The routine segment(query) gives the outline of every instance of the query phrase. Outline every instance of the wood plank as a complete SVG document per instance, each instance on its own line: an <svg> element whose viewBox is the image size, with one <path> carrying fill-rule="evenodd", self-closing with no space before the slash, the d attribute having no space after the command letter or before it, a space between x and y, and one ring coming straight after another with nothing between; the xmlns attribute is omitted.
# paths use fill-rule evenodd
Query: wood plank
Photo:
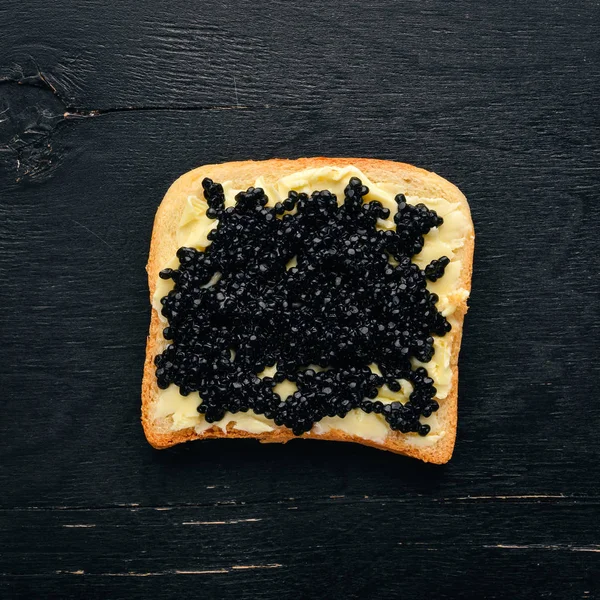
<svg viewBox="0 0 600 600"><path fill-rule="evenodd" d="M318 597L324 581L342 597L392 598L407 589L446 598L469 598L471 591L464 583L471 580L481 594L489 598L554 595L581 597L595 587L600 568L597 528L586 526L594 521L600 500L574 503L528 502L511 501L486 503L409 499L399 503L351 498L333 498L315 502L298 500L277 503L229 504L195 507L126 507L103 509L9 511L10 521L2 528L3 539L13 539L10 552L0 559L0 574L18 589L56 590L60 585L67 598L86 589L116 592L130 585L153 591L160 598L198 586L198 592L235 593L242 598L264 598L295 592L307 597ZM364 551L357 552L356 539L362 539ZM442 580L435 573L445 573Z"/></svg>
<svg viewBox="0 0 600 600"><path fill-rule="evenodd" d="M77 4L6 0L0 7L0 271L2 282L0 365L3 416L0 420L0 595L7 597L163 598L196 594L209 598L345 597L350 598L594 598L600 593L598 510L600 491L597 384L600 379L597 342L600 331L597 250L600 143L600 47L598 3L588 1L508 3L373 0L359 4L325 0L319 4L227 0L217 3L124 3L89 0ZM469 198L477 233L474 281L461 356L459 439L452 463L440 468L353 445L299 442L265 447L250 441L212 441L156 452L147 445L139 425L140 381L149 310L144 270L154 212L169 184L181 173L205 162L318 155L373 156L405 161L434 170L457 184Z"/></svg>
<svg viewBox="0 0 600 600"><path fill-rule="evenodd" d="M325 132L341 131L345 116L333 117L329 128L306 112L291 119L286 110L177 113L126 113L68 122L61 133L65 142L61 165L39 187L15 183L3 202L5 219L0 223L5 314L11 314L12 344L2 346L5 418L0 425L6 444L2 452L5 482L19 480L23 486L6 485L1 506L57 505L98 506L116 502L138 502L163 495L162 502L191 502L202 484L229 484L233 498L272 497L280 484L293 496L324 490L324 494L410 495L416 492L449 495L597 494L599 441L594 432L600 409L593 401L598 372L594 337L599 328L589 257L595 246L595 223L600 207L591 197L593 156L583 149L567 161L561 180L551 177L556 168L543 149L532 149L530 162L520 165L504 150L479 150L479 166L472 161L474 153L447 155L444 140L432 132L421 139L419 163L434 168L462 185L471 201L478 236L473 291L462 353L459 441L454 460L445 468L427 467L365 448L298 442L282 447L263 447L254 442L208 442L157 454L146 446L139 424L139 387L149 309L144 268L154 210L167 186L179 173L195 165L230 158L286 154L271 132L290 126L299 136L287 155L310 153ZM390 122L375 124L374 117L352 141L344 140L331 152L374 154ZM25 286L14 270L16 256L34 285ZM390 145L386 157L408 158ZM10 439L17 423L22 435ZM251 483L258 477L264 482L257 488Z"/></svg>
<svg viewBox="0 0 600 600"><path fill-rule="evenodd" d="M333 111L352 106L366 107L391 102L399 106L414 103L437 118L436 108L441 102L449 113L476 100L493 112L525 95L538 103L527 115L538 118L543 107L587 94L591 85L598 86L597 4L584 0L565 2L534 0L524 6L482 3L472 0L449 4L439 1L420 3L373 0L361 4L324 0L317 11L311 4L277 1L268 5L241 0L196 5L185 0L131 4L89 0L76 6L5 0L0 16L7 25L0 46L8 56L1 69L11 78L42 72L71 107L85 111L135 107L278 106L327 106ZM534 117L531 128L540 122Z"/></svg>

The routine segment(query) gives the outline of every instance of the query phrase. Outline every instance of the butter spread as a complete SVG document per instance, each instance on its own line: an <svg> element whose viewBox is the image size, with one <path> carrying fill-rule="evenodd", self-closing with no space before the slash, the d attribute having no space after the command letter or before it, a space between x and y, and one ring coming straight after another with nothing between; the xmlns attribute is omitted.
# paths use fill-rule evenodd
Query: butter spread
<svg viewBox="0 0 600 600"><path fill-rule="evenodd" d="M441 198L406 196L407 202L412 204L423 203L444 219L443 225L426 233L423 250L411 259L422 269L433 260L446 255L450 260L443 277L434 282L428 281L427 288L439 296L437 307L454 328L456 320L453 316L457 306L468 297L468 291L460 287L461 261L456 258L455 251L463 246L469 229L469 223L457 204ZM267 195L271 206L285 198L289 190L310 193L315 190L328 189L339 198L344 198L344 189L350 177L358 177L369 189L364 202L377 200L391 211L388 219L378 219L378 229L391 229L395 227L393 219L397 209L395 195L400 191L394 183L373 183L355 166L308 169L284 177L272 184L259 177L253 187L262 187ZM171 430L175 431L191 427L200 433L216 425L225 431L229 423L235 429L257 434L275 430L276 426L271 420L250 410L245 413L227 414L217 423L208 423L197 410L201 400L197 392L182 397L177 386L172 384L166 390L159 390L153 417L157 419L166 419ZM383 444L391 430L382 415L353 409L344 417L325 417L315 424L311 432L319 436L334 429ZM217 223L206 216L208 206L199 187L195 194L188 196L176 234L177 247L185 246L203 250L210 244L207 235ZM436 400L442 400L447 397L452 381L450 338L434 337L434 357L426 365L412 358L413 366L425 366L437 389ZM431 426L431 433L425 438L412 433L405 436L412 444L424 446L436 443L444 434L435 413L421 421ZM379 391L377 399L383 403L398 401L406 403L413 388L408 381L401 380L402 390L393 393L385 384ZM152 304L162 321L160 299L172 289L173 281L158 278ZM274 391L284 399L298 389L295 384L286 380L276 385ZM225 206L233 206L235 195L242 190L234 188L230 182L224 182ZM174 256L163 267L175 269L180 265L178 259ZM259 376L272 376L276 367L266 368ZM219 280L216 275L207 285L213 285ZM371 370L379 374L376 364L371 366ZM286 267L291 268L295 262L293 258ZM162 349L169 343L164 339Z"/></svg>

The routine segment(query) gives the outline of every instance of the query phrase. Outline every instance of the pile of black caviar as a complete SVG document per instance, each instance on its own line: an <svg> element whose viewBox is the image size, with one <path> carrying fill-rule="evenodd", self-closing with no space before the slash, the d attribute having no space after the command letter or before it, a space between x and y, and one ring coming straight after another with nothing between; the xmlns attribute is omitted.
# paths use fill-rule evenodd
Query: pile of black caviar
<svg viewBox="0 0 600 600"><path fill-rule="evenodd" d="M209 423L221 420L227 411L234 413L252 410L301 435L325 416L345 417L352 408L383 415L392 430L426 435L431 428L419 421L438 409L433 381L424 367L412 368L411 357L426 364L434 356L433 335L444 336L451 326L436 308L437 296L426 289L426 281L441 278L449 259L442 257L421 270L410 258L423 248L423 235L444 221L423 204L411 205L401 193L396 198L395 229L377 229L377 221L391 216L379 201L362 202L369 189L353 176L345 189L343 203L327 190L307 194L290 191L286 199L269 208L264 190L251 187L235 196L235 206L225 208L223 187L207 178L202 183L208 206L207 216L218 221L208 237L211 243L205 250L183 247L177 251L180 268L163 270L159 277L173 280L174 288L162 300L162 314L169 320L163 336L172 342L155 359L158 386L163 389L175 383L183 396L198 391L202 401L198 408ZM411 382L413 390L407 403L374 401L383 385L398 393L401 379ZM283 399L272 388L285 379L296 383L297 391ZM266 367L276 366L274 377L258 377ZM383 376L373 373L368 366L375 363Z"/></svg>

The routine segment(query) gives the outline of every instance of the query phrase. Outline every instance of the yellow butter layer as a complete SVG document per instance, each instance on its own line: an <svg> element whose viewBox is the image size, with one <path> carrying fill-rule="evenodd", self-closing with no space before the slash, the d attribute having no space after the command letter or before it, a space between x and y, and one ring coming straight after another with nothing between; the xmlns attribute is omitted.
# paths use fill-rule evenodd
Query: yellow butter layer
<svg viewBox="0 0 600 600"><path fill-rule="evenodd" d="M468 219L460 210L460 205L442 198L414 196L406 196L407 202L414 204L423 203L444 219L443 225L433 229L426 235L423 250L411 259L421 268L440 256L447 256L450 260L443 277L437 281L427 283L428 289L439 296L437 307L453 326L457 324L453 316L457 306L467 300L468 291L460 287L461 262L456 256L456 251L464 245L470 226ZM290 190L307 193L327 189L343 201L345 188L350 177L358 177L369 189L364 202L377 200L390 210L390 218L379 221L378 228L392 230L395 226L393 219L397 209L395 196L402 191L393 183L374 183L355 166L308 169L283 177L274 183L266 183L263 177L258 177L253 186L263 188L269 199L268 206L284 200ZM177 386L172 384L165 390L159 390L154 407L153 419L166 419L170 429L175 431L191 427L200 433L215 425L225 431L230 422L235 429L257 434L275 430L274 422L250 410L245 413L228 414L217 423L209 424L197 410L201 400L197 392L185 397L180 395ZM201 186L187 198L176 235L177 248L184 246L204 250L210 244L207 235L217 222L206 217L208 207ZM354 409L344 417L326 417L313 426L312 433L319 435L335 430L383 444L391 430L383 417L374 413L368 414L359 409ZM413 359L414 366L423 365L433 379L437 391L436 398L441 405L448 394L452 383L451 350L448 337L434 336L434 355L431 361L425 364ZM405 436L413 445L426 446L436 443L445 433L434 413L430 418L420 418L432 428L425 438L411 432ZM413 388L409 382L401 381L402 389L396 394L384 385L376 398L384 403L398 401L406 403ZM162 320L160 299L172 289L173 281L158 278L152 304ZM226 206L233 206L235 195L242 190L234 188L230 182L223 182ZM296 390L295 384L285 381L276 386L274 391L284 399ZM176 269L179 265L178 259L174 256L162 267ZM258 376L272 375L276 367L270 367ZM217 275L206 285L214 285L218 279ZM370 365L373 371L378 372L377 365Z"/></svg>

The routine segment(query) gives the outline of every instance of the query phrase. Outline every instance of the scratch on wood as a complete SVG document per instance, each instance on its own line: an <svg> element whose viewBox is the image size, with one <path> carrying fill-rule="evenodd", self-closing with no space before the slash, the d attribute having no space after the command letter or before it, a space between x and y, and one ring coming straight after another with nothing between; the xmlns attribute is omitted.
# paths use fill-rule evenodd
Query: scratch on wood
<svg viewBox="0 0 600 600"><path fill-rule="evenodd" d="M146 573L128 572L126 573L109 573L105 574L106 576L117 577L123 577L121 576L128 577L148 577L158 575L162 575L162 573L144 572Z"/></svg>
<svg viewBox="0 0 600 600"><path fill-rule="evenodd" d="M65 525L61 525L65 528L93 528L97 526L94 524L63 524Z"/></svg>
<svg viewBox="0 0 600 600"><path fill-rule="evenodd" d="M235 566L231 566L232 570L241 570L262 569L269 569L278 568L282 567L282 564L276 563L261 565L253 565Z"/></svg>
<svg viewBox="0 0 600 600"><path fill-rule="evenodd" d="M484 545L485 548L504 549L534 549L555 550L560 549L560 546L556 545L536 544L498 544L494 545Z"/></svg>
<svg viewBox="0 0 600 600"><path fill-rule="evenodd" d="M229 569L218 569L214 570L197 570L199 571L191 570L175 570L174 573L180 575L189 575L212 574L224 574L229 573Z"/></svg>
<svg viewBox="0 0 600 600"><path fill-rule="evenodd" d="M57 89L55 87L48 79L39 69L38 71L38 76L41 81L46 84L47 87L51 90L54 95L59 96Z"/></svg>
<svg viewBox="0 0 600 600"><path fill-rule="evenodd" d="M83 224L79 222L74 219L71 219L73 222L89 232L104 244L112 251L116 251L114 247L112 246L105 240L89 228ZM138 504L133 504L130 506L138 506Z"/></svg>
<svg viewBox="0 0 600 600"><path fill-rule="evenodd" d="M413 542L407 543L401 542L397 542L397 545L402 546L406 545L407 546L427 546L428 544L428 542Z"/></svg>
<svg viewBox="0 0 600 600"><path fill-rule="evenodd" d="M164 112L169 111L173 112L214 111L266 109L270 108L270 105L258 105L254 106L234 104L236 105L211 105L189 106L129 106L100 109L81 110L77 111L73 110L66 110L62 115L65 120L94 118L106 115L131 112Z"/></svg>
<svg viewBox="0 0 600 600"><path fill-rule="evenodd" d="M236 565L214 569L199 570L179 569L151 572L138 572L134 571L109 573L90 573L83 570L67 571L58 570L54 572L59 575L69 575L107 577L153 577L177 575L196 575L227 574L236 571L270 569L274 569L283 567L282 563L269 563L265 564Z"/></svg>
<svg viewBox="0 0 600 600"><path fill-rule="evenodd" d="M182 525L221 525L236 524L250 522L258 522L263 520L260 518L250 518L246 519L231 520L217 521L190 521L182 522Z"/></svg>
<svg viewBox="0 0 600 600"><path fill-rule="evenodd" d="M143 511L149 510L160 511L196 509L212 506L244 506L247 502L232 500L221 500L219 501L188 503L177 503L170 505L141 505L137 503L120 503L95 506L59 505L37 506L19 506L0 508L0 513L9 512L28 512L69 511L87 513L98 511L128 510ZM441 502L450 503L454 502L501 501L509 501L562 500L575 503L582 502L594 504L600 503L600 496L592 495L542 494L526 494L524 495L489 495L431 498L430 502ZM332 495L322 498L328 500L344 498L346 503L389 503L393 502L403 504L411 500L404 498L372 497L367 495L354 498L342 495ZM289 502L295 502L296 498L291 497L271 502L278 505L285 505ZM211 489L228 486L206 486Z"/></svg>
<svg viewBox="0 0 600 600"><path fill-rule="evenodd" d="M566 498L567 496L563 494L528 494L526 495L491 495L471 496L471 495L452 498L444 498L444 500L516 500L539 499L557 499Z"/></svg>
<svg viewBox="0 0 600 600"><path fill-rule="evenodd" d="M155 511L163 511L193 509L203 508L207 506L218 506L222 504L238 504L234 501L225 501L221 502L178 504L162 506L154 506L150 505L142 506L138 503L124 504L118 504L99 506L71 506L63 505L35 506L0 508L0 513L9 512L74 512L88 513L104 511L126 511L133 512L150 510Z"/></svg>
<svg viewBox="0 0 600 600"><path fill-rule="evenodd" d="M72 575L83 575L86 573L82 570L70 571L66 571L58 570L54 573L61 575L65 574Z"/></svg>
<svg viewBox="0 0 600 600"><path fill-rule="evenodd" d="M235 103L236 107L239 107L238 93L237 89L236 80L235 76L233 76L234 85L235 93Z"/></svg>
<svg viewBox="0 0 600 600"><path fill-rule="evenodd" d="M546 550L566 550L574 552L596 552L600 553L600 546L596 545L586 546L575 546L568 544L497 544L495 545L484 545L484 548L499 549L522 550L529 550L533 549Z"/></svg>

